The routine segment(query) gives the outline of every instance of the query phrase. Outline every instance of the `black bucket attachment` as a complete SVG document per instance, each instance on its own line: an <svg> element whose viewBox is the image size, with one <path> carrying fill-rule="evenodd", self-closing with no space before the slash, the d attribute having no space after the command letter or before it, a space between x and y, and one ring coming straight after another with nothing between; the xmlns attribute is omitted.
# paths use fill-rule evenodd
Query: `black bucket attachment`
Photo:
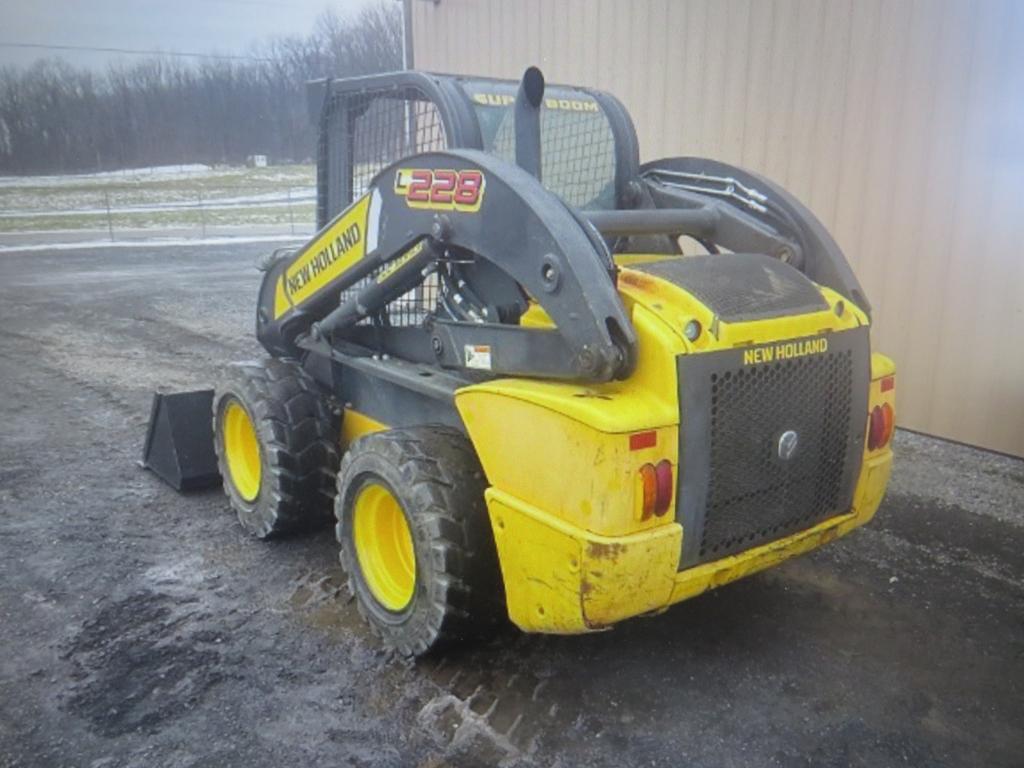
<svg viewBox="0 0 1024 768"><path fill-rule="evenodd" d="M221 484L214 447L212 417L213 389L170 394L155 393L143 454L142 466L150 470L178 491L195 491Z"/></svg>

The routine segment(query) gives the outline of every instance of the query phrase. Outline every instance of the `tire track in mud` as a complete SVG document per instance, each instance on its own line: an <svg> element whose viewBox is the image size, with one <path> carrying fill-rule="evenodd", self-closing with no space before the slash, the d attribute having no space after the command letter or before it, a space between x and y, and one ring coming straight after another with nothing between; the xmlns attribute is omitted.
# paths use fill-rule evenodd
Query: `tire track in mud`
<svg viewBox="0 0 1024 768"><path fill-rule="evenodd" d="M93 380L77 373L74 367L66 367L49 362L39 353L23 349L0 348L0 358L16 363L22 371L33 370L44 375L55 378L82 390L91 395L102 404L118 411L129 418L132 426L144 425L149 413L141 414L136 403L106 387L101 386ZM38 342L33 337L13 331L8 331L4 334L9 338L19 338L27 342Z"/></svg>
<svg viewBox="0 0 1024 768"><path fill-rule="evenodd" d="M435 660L429 660L419 667L442 691L421 708L419 721L422 725L446 738L453 749L509 760L528 760L537 753L538 743L545 729L565 721L559 703L546 693L550 681L523 666L516 673L500 667L487 667L481 664L469 664L453 656L445 656Z"/></svg>
<svg viewBox="0 0 1024 768"><path fill-rule="evenodd" d="M218 368L240 357L259 355L263 352L253 337L233 337L224 333L200 331L162 316L138 312L128 315L119 314L93 309L65 309L48 314L46 322L31 334L10 329L4 335L22 340L32 346L60 356L68 367L81 366L87 368L104 359L136 368L137 375L148 379L149 369L156 367L178 374L198 374L210 379Z"/></svg>
<svg viewBox="0 0 1024 768"><path fill-rule="evenodd" d="M201 627L213 621L211 612L193 610L158 591L137 591L106 607L69 642L65 657L74 667L74 690L63 704L67 712L89 721L96 732L109 737L136 731L149 732L199 706L208 692L228 679L237 659L225 659L221 645L211 642ZM442 756L469 755L492 762L523 764L535 750L539 722L531 715L546 684L529 673L499 677L480 666L449 657L416 665L405 664L379 645L343 594L340 568L328 574L310 573L296 581L289 603L319 629L343 635L365 649L363 655L384 657L383 667L377 674L393 682L380 686L379 705L385 711L403 696L411 678L430 683L434 692L417 702L419 726L434 739ZM148 414L122 385L85 374L73 358L63 365L56 356L38 354L38 344L67 333L72 326L102 330L105 345L113 351L129 340L139 343L142 354L138 364L152 370L155 355L162 363L189 358L188 371L210 370L225 360L225 352L236 357L243 344L225 334L203 333L142 310L127 315L91 308L62 308L50 317L40 336L16 331L7 334L12 343L0 348L0 354L26 370L58 379L84 391L100 405L128 418L118 426L143 429ZM98 332L71 346L83 355L105 356ZM26 310L38 311L38 305L22 304ZM550 703L543 709L552 713L558 707ZM168 350L167 339L174 339L174 349Z"/></svg>
<svg viewBox="0 0 1024 768"><path fill-rule="evenodd" d="M455 649L413 662L401 659L383 647L366 625L344 587L345 577L339 566L327 569L306 571L295 580L289 603L305 621L336 638L354 639L374 653L384 655L384 675L394 679L394 689L402 689L404 679L416 678L429 683L432 693L417 701L417 723L442 747L444 759L473 757L473 764L532 765L546 729L569 727L579 714L552 694L543 664L529 664L523 657L535 659L541 654L546 638L521 636L511 625L502 628L492 643L482 648Z"/></svg>

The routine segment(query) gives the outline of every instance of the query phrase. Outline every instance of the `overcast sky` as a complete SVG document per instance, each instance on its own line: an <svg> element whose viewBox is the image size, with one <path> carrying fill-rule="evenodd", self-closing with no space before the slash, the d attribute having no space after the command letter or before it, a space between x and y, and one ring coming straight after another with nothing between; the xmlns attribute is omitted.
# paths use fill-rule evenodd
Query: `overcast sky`
<svg viewBox="0 0 1024 768"><path fill-rule="evenodd" d="M230 54L246 54L251 44L273 36L306 34L311 31L317 16L329 6L343 16L374 0L0 0L0 64L26 65L43 56L60 56L77 65L101 67L114 60L133 60L141 57L68 50L50 50L10 47L8 43L24 43Z"/></svg>

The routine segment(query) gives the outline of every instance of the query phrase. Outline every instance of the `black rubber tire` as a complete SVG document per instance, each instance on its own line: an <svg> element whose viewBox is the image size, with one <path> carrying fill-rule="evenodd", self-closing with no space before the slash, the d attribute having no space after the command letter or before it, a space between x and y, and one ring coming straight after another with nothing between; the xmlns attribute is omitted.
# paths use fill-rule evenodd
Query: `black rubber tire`
<svg viewBox="0 0 1024 768"><path fill-rule="evenodd" d="M243 528L260 539L327 526L332 518L336 475L339 460L338 441L339 417L335 416L320 388L295 361L269 358L263 360L233 364L226 367L216 388L213 406L214 443L225 490ZM246 501L237 491L230 477L225 459L221 426L225 407L232 400L237 400L247 412L254 426L260 451L261 481L259 493L253 501Z"/></svg>
<svg viewBox="0 0 1024 768"><path fill-rule="evenodd" d="M493 535L484 498L487 482L471 444L463 434L447 426L431 426L396 429L364 436L352 444L342 460L338 476L335 506L341 565L348 576L348 588L364 618L385 643L404 656L412 657L471 638L479 638L492 629L505 604ZM395 495L410 525L416 562L416 585L410 604L400 612L392 612L379 603L366 584L357 559L352 531L353 503L359 491L369 480L383 484Z"/></svg>

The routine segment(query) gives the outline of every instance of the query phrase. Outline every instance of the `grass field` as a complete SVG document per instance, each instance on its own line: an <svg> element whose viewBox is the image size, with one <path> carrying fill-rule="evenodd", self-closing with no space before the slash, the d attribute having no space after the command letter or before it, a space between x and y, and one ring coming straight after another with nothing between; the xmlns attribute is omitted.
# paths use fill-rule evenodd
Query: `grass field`
<svg viewBox="0 0 1024 768"><path fill-rule="evenodd" d="M214 167L192 165L141 169L97 174L31 177L0 177L0 232L41 232L58 230L203 228L207 226L272 224L308 226L315 216L315 168L309 164L260 168Z"/></svg>

